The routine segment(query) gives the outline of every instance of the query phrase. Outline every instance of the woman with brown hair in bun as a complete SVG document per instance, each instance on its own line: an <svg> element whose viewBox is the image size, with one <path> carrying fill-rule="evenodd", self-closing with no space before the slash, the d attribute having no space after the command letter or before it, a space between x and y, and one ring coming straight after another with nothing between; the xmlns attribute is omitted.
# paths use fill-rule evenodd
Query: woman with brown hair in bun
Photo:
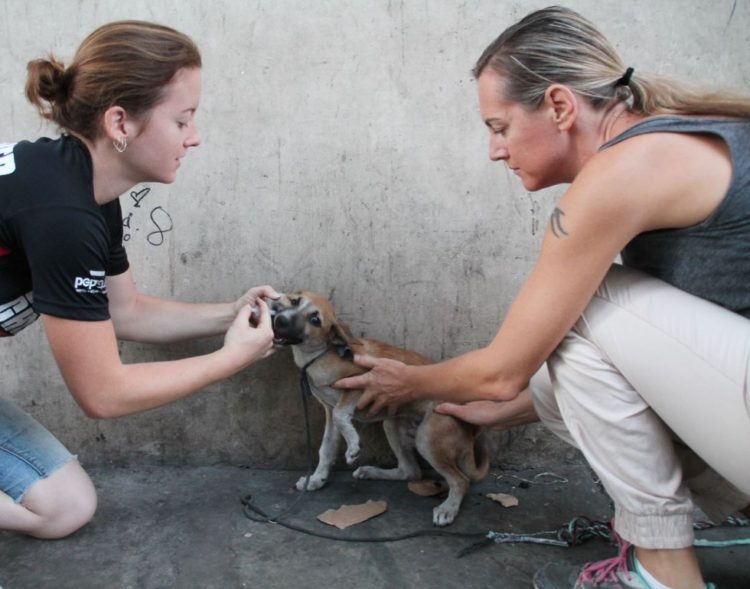
<svg viewBox="0 0 750 589"><path fill-rule="evenodd" d="M195 120L201 94L201 55L191 38L170 28L149 22L123 21L102 26L86 37L67 68L52 56L29 62L26 95L44 117L62 129L61 137L0 144L0 336L14 336L39 317L66 386L88 417L109 418L131 414L168 404L238 372L270 351L273 337L269 313L263 298L279 296L270 286L251 288L233 303L193 304L146 296L137 289L123 244L121 208L117 197L140 182L172 183L187 151L201 143ZM44 538L63 538L89 521L95 511L96 497L92 483L74 456L43 426L7 399L0 398L0 528ZM117 339L164 343L224 334L223 346L211 353L172 361L124 364L119 357ZM260 311L250 322L252 306Z"/></svg>

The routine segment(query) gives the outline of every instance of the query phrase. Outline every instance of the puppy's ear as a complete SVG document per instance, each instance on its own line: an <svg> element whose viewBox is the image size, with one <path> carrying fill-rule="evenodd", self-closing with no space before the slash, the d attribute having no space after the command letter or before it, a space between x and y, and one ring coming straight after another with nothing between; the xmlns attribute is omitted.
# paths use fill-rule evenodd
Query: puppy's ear
<svg viewBox="0 0 750 589"><path fill-rule="evenodd" d="M335 322L332 327L331 333L333 334L332 343L335 346L340 357L347 359L353 359L353 352L350 346L362 343L352 335L348 327L344 324L340 322Z"/></svg>
<svg viewBox="0 0 750 589"><path fill-rule="evenodd" d="M360 340L353 336L350 330L346 324L337 321L332 325L333 343L343 343L348 345L361 344Z"/></svg>

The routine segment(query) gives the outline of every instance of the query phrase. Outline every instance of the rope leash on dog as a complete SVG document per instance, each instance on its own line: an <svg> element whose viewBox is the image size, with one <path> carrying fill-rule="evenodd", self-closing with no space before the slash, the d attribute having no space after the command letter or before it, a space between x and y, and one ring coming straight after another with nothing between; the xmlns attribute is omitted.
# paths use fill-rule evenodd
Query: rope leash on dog
<svg viewBox="0 0 750 589"><path fill-rule="evenodd" d="M290 527L278 520L291 512L307 491L310 477L313 470L312 443L311 439L308 403L308 399L312 396L312 392L307 374L307 368L326 353L325 351L312 359L303 366L300 372L300 386L305 424L307 459L307 472L305 476L305 483L301 491L290 506L275 516L269 516L253 504L252 499L252 494L248 494L241 499L243 506L243 512L247 518L260 523L275 523L286 527ZM262 519L252 515L252 512L260 515Z"/></svg>

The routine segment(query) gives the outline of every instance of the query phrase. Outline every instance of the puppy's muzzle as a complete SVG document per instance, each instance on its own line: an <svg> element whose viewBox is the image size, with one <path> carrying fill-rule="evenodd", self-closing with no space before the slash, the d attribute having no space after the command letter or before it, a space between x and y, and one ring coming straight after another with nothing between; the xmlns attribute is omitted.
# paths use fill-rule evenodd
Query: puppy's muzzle
<svg viewBox="0 0 750 589"><path fill-rule="evenodd" d="M272 314L272 324L274 335L274 346L286 346L298 344L303 341L302 335L294 320L294 314L293 310L275 310Z"/></svg>

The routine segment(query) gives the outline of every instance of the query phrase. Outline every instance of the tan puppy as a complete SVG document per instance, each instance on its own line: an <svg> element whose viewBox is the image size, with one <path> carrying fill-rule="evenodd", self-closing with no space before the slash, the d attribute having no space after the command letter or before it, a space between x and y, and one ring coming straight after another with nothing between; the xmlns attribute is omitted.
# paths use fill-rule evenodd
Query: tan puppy
<svg viewBox="0 0 750 589"><path fill-rule="evenodd" d="M308 490L319 489L325 484L337 456L341 437L347 442L346 461L351 465L357 460L360 450L360 438L351 420L364 420L365 412L356 410L356 403L362 391L343 391L330 386L341 378L366 372L352 361L353 353L396 359L408 364L429 364L430 360L416 353L374 340L354 338L346 327L338 321L332 306L327 299L317 293L303 291L284 295L278 300L270 301L276 347L291 346L296 365L301 369L306 368L312 392L325 409L326 425L319 453L319 462L308 483ZM397 468L385 469L372 466L359 466L352 475L359 479L418 480L422 473L415 453L415 448L448 483L449 494L446 500L433 510L434 525L443 526L452 523L471 482L478 482L486 476L489 466L488 454L478 437L478 428L451 417L432 412L436 401L417 401L400 408L395 417L377 416L367 421L382 421L387 439L398 461ZM306 476L297 481L297 488L303 490Z"/></svg>

